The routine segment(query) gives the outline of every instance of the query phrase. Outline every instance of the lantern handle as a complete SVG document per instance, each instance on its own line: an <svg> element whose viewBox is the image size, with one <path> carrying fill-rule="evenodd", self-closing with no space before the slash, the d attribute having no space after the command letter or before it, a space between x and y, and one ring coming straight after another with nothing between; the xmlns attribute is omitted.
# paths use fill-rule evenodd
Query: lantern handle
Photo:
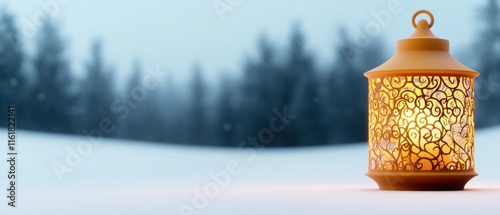
<svg viewBox="0 0 500 215"><path fill-rule="evenodd" d="M426 10L419 10L416 12L415 13L412 18L412 24L414 28L417 28L417 24L415 22L416 17L421 14L426 14L430 17L430 21L429 28L431 28L433 26L434 22L434 17L432 13L430 11Z"/></svg>

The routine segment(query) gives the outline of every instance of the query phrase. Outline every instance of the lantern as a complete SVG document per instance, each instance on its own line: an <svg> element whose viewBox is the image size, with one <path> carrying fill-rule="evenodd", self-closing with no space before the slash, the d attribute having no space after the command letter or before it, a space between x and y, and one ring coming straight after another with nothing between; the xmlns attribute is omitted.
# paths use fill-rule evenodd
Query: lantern
<svg viewBox="0 0 500 215"><path fill-rule="evenodd" d="M463 190L466 183L472 178L477 175L474 170L474 79L479 73L465 66L452 57L449 52L449 41L435 36L430 30L434 23L434 16L428 10L419 10L412 16L412 23L416 30L409 38L398 41L396 54L386 62L364 74L369 80L369 169L367 176L371 177L382 190ZM422 19L416 25L415 20L418 15L424 13L430 17L430 23Z"/></svg>

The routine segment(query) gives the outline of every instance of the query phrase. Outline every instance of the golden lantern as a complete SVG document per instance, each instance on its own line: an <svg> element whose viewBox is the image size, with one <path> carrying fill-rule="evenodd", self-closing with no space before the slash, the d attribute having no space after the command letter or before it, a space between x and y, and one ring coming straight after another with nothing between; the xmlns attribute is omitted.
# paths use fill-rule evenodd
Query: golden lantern
<svg viewBox="0 0 500 215"><path fill-rule="evenodd" d="M386 62L364 74L369 80L369 170L367 175L375 181L381 190L463 190L466 183L477 174L474 170L474 79L479 73L463 65L449 54L449 41L435 36L430 30L434 23L434 16L428 10L419 10L412 16L412 23L416 30L409 38L398 41L396 54ZM416 16L423 13L430 17L430 24L424 19L415 24Z"/></svg>

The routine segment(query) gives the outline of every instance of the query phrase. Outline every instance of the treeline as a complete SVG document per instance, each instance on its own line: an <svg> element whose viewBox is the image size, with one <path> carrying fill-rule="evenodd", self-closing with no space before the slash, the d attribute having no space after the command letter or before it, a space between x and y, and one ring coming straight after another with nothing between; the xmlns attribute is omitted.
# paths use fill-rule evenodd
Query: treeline
<svg viewBox="0 0 500 215"><path fill-rule="evenodd" d="M471 48L470 56L474 61L474 69L480 72L480 76L475 81L475 117L476 127L486 127L500 124L500 6L497 0L488 0L485 6L480 9L479 14L480 27L475 41Z"/></svg>
<svg viewBox="0 0 500 215"><path fill-rule="evenodd" d="M110 137L170 143L225 146L238 146L244 144L263 144L274 147L321 145L367 141L367 81L362 73L384 62L387 58L383 41L377 38L371 38L367 46L359 47L352 43L345 29L338 29L337 45L332 48L335 57L326 66L320 67L312 51L307 49L306 40L299 26L293 26L286 47L276 47L274 42L262 35L257 41L257 54L247 58L239 71L233 71L234 76L221 75L216 83L206 82L202 65L193 65L191 82L186 85L177 84L171 75L164 77L158 87L146 88L143 81L151 72L137 61L131 64L132 74L124 88L118 88L115 80L118 72L113 70L102 53L103 45L98 39L92 43L85 67L85 77L77 78L71 70L70 61L66 53L66 44L55 24L47 20L37 33L34 51L30 56L24 50L22 39L14 20L15 16L4 10L0 16L0 110L5 117L7 104L15 104L18 108L18 124L20 128L39 131L83 135L101 127L103 123L112 128L105 136ZM472 52L482 79L478 79L476 97L483 96L476 100L476 124L481 127L500 124L500 115L498 108L500 101L500 49L490 44L500 44L498 6L496 0L491 0L482 12L485 25ZM283 119L286 114L294 117Z"/></svg>

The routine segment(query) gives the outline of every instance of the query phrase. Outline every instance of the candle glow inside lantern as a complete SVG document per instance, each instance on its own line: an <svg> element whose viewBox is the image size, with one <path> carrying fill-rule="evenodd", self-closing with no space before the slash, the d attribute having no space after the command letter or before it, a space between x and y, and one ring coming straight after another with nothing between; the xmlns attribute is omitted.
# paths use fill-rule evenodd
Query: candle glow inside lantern
<svg viewBox="0 0 500 215"><path fill-rule="evenodd" d="M412 19L412 23L416 30L409 38L397 41L397 53L385 63L365 73L369 81L369 170L367 175L377 182L380 189L387 190L462 190L467 182L476 175L474 168L474 79L479 73L465 66L452 57L449 52L449 41L435 36L430 30L434 23L434 18L429 11L421 10L415 13ZM424 19L415 24L415 17L423 13L430 17L430 24Z"/></svg>

